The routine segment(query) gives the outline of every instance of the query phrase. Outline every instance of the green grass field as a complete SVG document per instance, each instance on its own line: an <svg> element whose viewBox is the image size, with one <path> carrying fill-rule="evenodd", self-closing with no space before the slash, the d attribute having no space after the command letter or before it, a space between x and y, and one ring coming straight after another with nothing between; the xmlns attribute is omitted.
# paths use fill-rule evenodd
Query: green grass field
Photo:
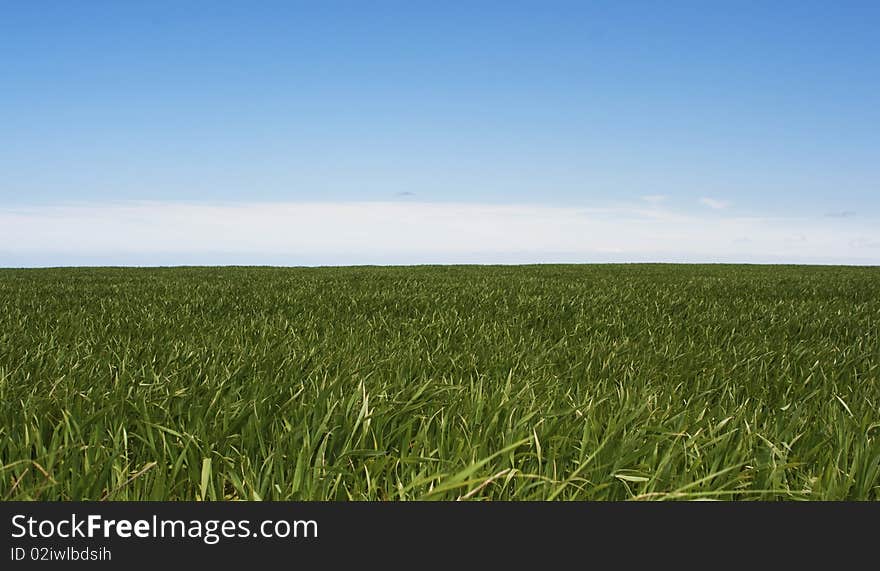
<svg viewBox="0 0 880 571"><path fill-rule="evenodd" d="M298 269L228 268L0 270L0 500L40 500L400 500L435 499L553 500L700 499L745 500L880 500L880 269L843 267L606 265L602 266L433 267Z"/></svg>

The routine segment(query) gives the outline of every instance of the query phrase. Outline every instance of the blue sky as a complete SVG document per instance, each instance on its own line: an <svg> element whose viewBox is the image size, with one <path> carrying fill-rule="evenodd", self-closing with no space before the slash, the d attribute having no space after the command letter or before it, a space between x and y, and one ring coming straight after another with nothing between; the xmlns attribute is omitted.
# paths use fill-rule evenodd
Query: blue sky
<svg viewBox="0 0 880 571"><path fill-rule="evenodd" d="M880 263L880 6L877 2L161 2L94 2L25 2L4 6L0 34L0 265L60 265L90 263L379 263L531 261L763 261ZM290 230L305 214L322 217L318 228ZM244 239L260 229L278 238Z"/></svg>

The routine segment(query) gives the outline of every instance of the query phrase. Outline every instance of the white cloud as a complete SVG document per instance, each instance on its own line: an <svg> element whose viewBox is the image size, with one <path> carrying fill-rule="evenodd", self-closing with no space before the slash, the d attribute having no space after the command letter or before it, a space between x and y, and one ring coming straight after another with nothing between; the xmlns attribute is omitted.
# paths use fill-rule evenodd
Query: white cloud
<svg viewBox="0 0 880 571"><path fill-rule="evenodd" d="M124 203L108 205L55 206L0 209L0 265L79 265L268 263L282 265L382 263L456 263L635 261L701 261L871 263L880 262L880 251L869 246L880 242L880 224L853 225L851 220L723 217L705 217L665 210L628 207L602 208L555 207L538 205L499 205L400 201L396 202L207 204L189 203Z"/></svg>
<svg viewBox="0 0 880 571"><path fill-rule="evenodd" d="M719 210L728 208L732 204L728 201L722 200L706 197L698 199L700 203L713 209Z"/></svg>
<svg viewBox="0 0 880 571"><path fill-rule="evenodd" d="M869 248L880 249L880 240L869 238L862 236L850 240L849 244L854 248L861 249L865 248Z"/></svg>
<svg viewBox="0 0 880 571"><path fill-rule="evenodd" d="M832 212L827 212L824 216L835 218L849 218L853 217L857 215L857 213L853 211L834 211Z"/></svg>
<svg viewBox="0 0 880 571"><path fill-rule="evenodd" d="M656 194L658 195L646 195L641 197L642 200L650 204L654 205L658 205L664 202L668 199L668 196L662 195Z"/></svg>

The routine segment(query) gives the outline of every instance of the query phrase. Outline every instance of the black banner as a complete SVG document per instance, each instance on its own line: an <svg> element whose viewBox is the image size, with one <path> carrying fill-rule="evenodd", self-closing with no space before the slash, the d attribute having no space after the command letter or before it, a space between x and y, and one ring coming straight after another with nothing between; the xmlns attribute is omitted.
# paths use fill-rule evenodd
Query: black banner
<svg viewBox="0 0 880 571"><path fill-rule="evenodd" d="M861 503L717 503L452 503L255 503L53 503L1 502L4 569L82 565L116 568L124 565L171 564L196 561L200 564L261 565L269 561L324 566L343 562L360 563L373 567L401 567L434 564L471 566L479 561L495 564L558 564L615 560L622 564L680 563L699 554L722 553L727 562L781 561L817 554L817 548L834 552L838 561L874 552L880 504Z"/></svg>

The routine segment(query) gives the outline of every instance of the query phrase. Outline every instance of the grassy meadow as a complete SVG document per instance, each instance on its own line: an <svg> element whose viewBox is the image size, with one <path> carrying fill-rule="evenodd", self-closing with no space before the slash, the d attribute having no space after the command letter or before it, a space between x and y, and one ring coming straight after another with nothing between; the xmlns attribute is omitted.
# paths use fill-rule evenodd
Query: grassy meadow
<svg viewBox="0 0 880 571"><path fill-rule="evenodd" d="M682 499L759 500L880 500L880 268L771 266L563 265L310 268L213 268L0 270L0 500L643 500Z"/></svg>

